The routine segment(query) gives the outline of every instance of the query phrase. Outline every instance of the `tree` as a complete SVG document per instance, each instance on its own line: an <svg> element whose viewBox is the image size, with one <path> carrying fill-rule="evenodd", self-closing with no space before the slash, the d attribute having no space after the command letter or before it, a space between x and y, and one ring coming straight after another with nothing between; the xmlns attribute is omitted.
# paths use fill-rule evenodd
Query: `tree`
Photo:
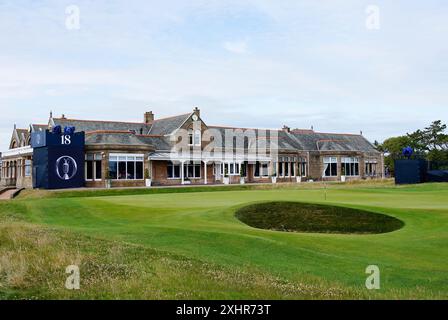
<svg viewBox="0 0 448 320"><path fill-rule="evenodd" d="M394 160L400 158L403 149L407 147L411 144L411 139L407 136L400 136L398 137L393 137L385 140L382 144L378 145L377 150L385 154L384 164L389 170L393 174L394 172Z"/></svg>
<svg viewBox="0 0 448 320"><path fill-rule="evenodd" d="M428 161L448 161L448 134L444 134L448 126L440 120L436 120L427 127L422 130L420 129L414 132L409 133L404 136L393 137L385 140L382 144L375 142L374 144L377 150L385 154L385 164L393 174L394 171L394 161L402 156L402 150L407 147L412 147L416 154L423 155Z"/></svg>

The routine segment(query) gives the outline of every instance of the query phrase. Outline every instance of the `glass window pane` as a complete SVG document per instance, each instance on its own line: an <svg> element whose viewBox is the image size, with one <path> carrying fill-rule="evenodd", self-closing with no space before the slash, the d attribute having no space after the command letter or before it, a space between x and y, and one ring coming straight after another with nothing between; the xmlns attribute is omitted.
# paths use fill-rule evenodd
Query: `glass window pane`
<svg viewBox="0 0 448 320"><path fill-rule="evenodd" d="M118 167L118 179L122 179L120 180L126 179L126 162L119 162Z"/></svg>
<svg viewBox="0 0 448 320"><path fill-rule="evenodd" d="M102 161L95 161L95 179L100 180L102 179Z"/></svg>
<svg viewBox="0 0 448 320"><path fill-rule="evenodd" d="M332 176L337 176L337 163L332 163L331 166L331 172Z"/></svg>
<svg viewBox="0 0 448 320"><path fill-rule="evenodd" d="M201 165L195 165L195 176L196 178L200 178L201 176Z"/></svg>
<svg viewBox="0 0 448 320"><path fill-rule="evenodd" d="M173 178L173 164L171 163L170 162L167 166L167 178Z"/></svg>
<svg viewBox="0 0 448 320"><path fill-rule="evenodd" d="M117 179L118 170L117 169L117 162L113 161L112 161L110 162L109 163L109 174L111 179Z"/></svg>
<svg viewBox="0 0 448 320"><path fill-rule="evenodd" d="M135 178L135 162L127 162L127 179L132 180L136 179Z"/></svg>
<svg viewBox="0 0 448 320"><path fill-rule="evenodd" d="M86 173L86 179L89 180L93 180L93 162L91 161L86 161L87 172Z"/></svg>
<svg viewBox="0 0 448 320"><path fill-rule="evenodd" d="M173 178L179 178L181 177L180 170L181 169L180 165L175 165L174 168L174 174Z"/></svg>
<svg viewBox="0 0 448 320"><path fill-rule="evenodd" d="M135 178L139 180L143 179L144 178L143 167L143 162L136 162L136 176Z"/></svg>

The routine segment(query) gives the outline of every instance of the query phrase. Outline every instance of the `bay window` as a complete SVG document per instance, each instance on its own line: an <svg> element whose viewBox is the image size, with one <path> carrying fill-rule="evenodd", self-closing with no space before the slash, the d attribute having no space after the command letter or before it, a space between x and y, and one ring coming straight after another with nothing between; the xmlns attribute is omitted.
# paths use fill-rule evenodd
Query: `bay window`
<svg viewBox="0 0 448 320"><path fill-rule="evenodd" d="M326 177L335 177L338 175L337 170L337 158L335 157L325 157L324 160L324 169L323 176Z"/></svg>
<svg viewBox="0 0 448 320"><path fill-rule="evenodd" d="M144 155L122 154L111 154L109 158L109 175L112 180L143 180L144 175L143 171L144 169Z"/></svg>
<svg viewBox="0 0 448 320"><path fill-rule="evenodd" d="M100 181L102 178L102 154L87 153L85 157L85 177L86 181Z"/></svg>

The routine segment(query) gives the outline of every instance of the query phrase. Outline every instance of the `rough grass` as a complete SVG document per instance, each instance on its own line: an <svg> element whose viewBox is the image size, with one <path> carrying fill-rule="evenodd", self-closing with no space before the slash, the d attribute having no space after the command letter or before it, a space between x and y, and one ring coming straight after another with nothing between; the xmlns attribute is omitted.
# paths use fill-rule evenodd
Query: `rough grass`
<svg viewBox="0 0 448 320"><path fill-rule="evenodd" d="M347 208L336 206L330 206L282 201L284 202L273 202L254 204L241 208L236 212L236 216L239 220L248 225L256 228L288 232L306 232L329 233L354 234L376 234L389 232L397 230L403 227L404 223L398 219L382 214L375 213L357 209Z"/></svg>
<svg viewBox="0 0 448 320"><path fill-rule="evenodd" d="M75 234L48 229L22 222L2 220L0 226L0 299L230 299L322 299L361 298L360 294L345 288L320 281L292 282L256 270L227 268L139 246L93 238ZM65 285L66 277L65 270L68 265L77 265L80 269L80 290L66 290Z"/></svg>
<svg viewBox="0 0 448 320"><path fill-rule="evenodd" d="M281 186L259 186L255 189L218 192L213 187L199 191L170 188L171 195L158 190L151 194L127 195L142 190L115 190L102 197L102 191L91 190L87 196L82 196L85 191L63 193L29 191L18 199L0 203L0 298L7 299L35 298L74 299L181 299L413 299L447 299L448 261L448 184L431 184L395 187L388 182L384 185L369 182L352 184L309 184ZM392 216L403 221L406 225L396 232L363 235L280 232L251 228L235 218L235 210L250 204L277 201L292 201L348 207ZM78 263L81 270L81 291L69 291L64 288L66 266ZM381 269L381 290L370 291L365 288L366 266L374 264Z"/></svg>

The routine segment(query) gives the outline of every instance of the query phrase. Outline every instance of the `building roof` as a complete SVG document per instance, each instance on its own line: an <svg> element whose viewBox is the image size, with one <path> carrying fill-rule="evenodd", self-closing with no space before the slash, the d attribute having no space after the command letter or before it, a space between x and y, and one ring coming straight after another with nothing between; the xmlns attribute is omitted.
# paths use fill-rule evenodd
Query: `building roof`
<svg viewBox="0 0 448 320"><path fill-rule="evenodd" d="M165 151L170 150L172 145L169 140L169 136L182 126L193 113L186 113L179 115L155 120L150 123L107 121L83 120L60 118L52 118L54 125L67 126L75 126L77 131L86 131L86 145L114 144L123 145L150 146L157 150ZM312 130L298 129L290 130L286 127L282 130L274 130L252 129L232 127L208 126L209 129L217 130L223 138L221 144L224 148L226 129L237 130L237 136L245 137L247 130L253 130L258 141L262 140L267 148L276 148L287 151L336 151L377 152L374 147L366 138L361 135L348 134L320 133ZM46 129L44 125L34 125L36 129ZM244 148L249 148L249 142L245 138ZM270 132L275 132L272 138Z"/></svg>
<svg viewBox="0 0 448 320"><path fill-rule="evenodd" d="M376 152L374 147L363 135L347 134L323 133L315 132L313 133L289 133L287 134L296 145L299 148L303 147L307 150L320 151L351 151L372 152Z"/></svg>
<svg viewBox="0 0 448 320"><path fill-rule="evenodd" d="M54 124L62 127L69 126L74 126L77 131L83 131L87 132L92 131L128 131L132 130L138 133L147 134L152 124L140 123L128 122L108 121L86 120L73 119L57 118L53 118Z"/></svg>
<svg viewBox="0 0 448 320"><path fill-rule="evenodd" d="M225 134L226 130L233 129L236 137L244 138L246 130L253 130L257 139L261 139L265 140L267 148L273 147L277 147L282 150L300 151L347 151L370 152L377 152L372 144L362 135L346 134L323 133L315 132L311 130L295 130L288 132L281 130L269 131L277 133L277 138L265 134L269 130L254 129L250 129L230 127L208 126L211 129L218 130L223 137L222 146L224 146L225 140ZM247 148L249 146L246 140L243 147Z"/></svg>
<svg viewBox="0 0 448 320"><path fill-rule="evenodd" d="M30 127L31 131L46 131L44 130L48 129L48 124L31 124Z"/></svg>
<svg viewBox="0 0 448 320"><path fill-rule="evenodd" d="M188 114L184 114L176 116L155 120L154 121L149 131L149 134L154 135L167 135L172 133L177 129L181 127L183 123L185 123L192 114L193 113L186 113Z"/></svg>
<svg viewBox="0 0 448 320"><path fill-rule="evenodd" d="M143 146L154 147L150 144L146 143L142 141L134 134L127 132L102 131L101 131L95 131L91 132L86 132L86 145L112 145L135 146Z"/></svg>

